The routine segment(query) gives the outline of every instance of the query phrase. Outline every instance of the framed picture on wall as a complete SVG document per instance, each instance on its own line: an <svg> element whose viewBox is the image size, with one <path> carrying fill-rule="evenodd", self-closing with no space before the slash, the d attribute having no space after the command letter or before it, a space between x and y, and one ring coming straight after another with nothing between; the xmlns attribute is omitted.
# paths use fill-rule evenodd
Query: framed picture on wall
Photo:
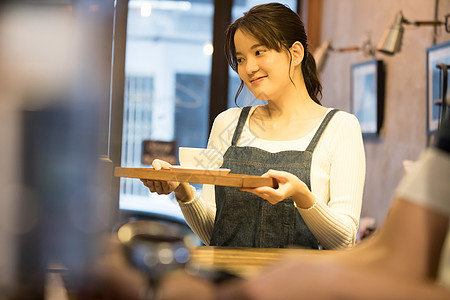
<svg viewBox="0 0 450 300"><path fill-rule="evenodd" d="M427 135L429 136L434 134L438 129L439 122L441 115L443 99L443 85L444 85L442 73L441 74L443 67L439 68L438 65L450 65L450 41L427 48L426 55L427 55L426 60L427 68L426 72L427 84L426 110L427 116L426 118L427 122ZM448 91L446 104L450 103L450 97ZM447 80L447 89L450 83L449 76L446 76Z"/></svg>
<svg viewBox="0 0 450 300"><path fill-rule="evenodd" d="M364 136L378 136L383 122L384 100L384 94L385 74L383 61L379 60L370 60L370 61L354 64L351 67L351 111L358 119L360 123L362 132Z"/></svg>

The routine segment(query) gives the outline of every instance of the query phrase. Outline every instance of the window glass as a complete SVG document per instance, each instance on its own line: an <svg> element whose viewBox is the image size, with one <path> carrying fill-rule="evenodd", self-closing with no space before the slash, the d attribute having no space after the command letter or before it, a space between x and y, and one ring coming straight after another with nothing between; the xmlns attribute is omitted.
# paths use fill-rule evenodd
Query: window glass
<svg viewBox="0 0 450 300"><path fill-rule="evenodd" d="M142 163L143 141L175 142L176 146L205 147L208 135L209 91L209 81L211 69L213 11L213 0L167 1L145 1L129 0L125 68L126 76L124 99L124 106L122 148L122 167L149 167ZM120 209L145 211L182 218L182 214L172 195L169 196L150 194L147 188L137 179L121 178L120 201Z"/></svg>
<svg viewBox="0 0 450 300"><path fill-rule="evenodd" d="M273 2L274 1L248 0L235 0L233 4L232 13L232 19L233 21L242 16L244 12L248 11L252 7L256 5ZM229 67L229 73L228 100L228 107L236 107L235 100L235 96L238 89L240 85L240 80L238 74ZM256 99L250 91L244 86L244 88L240 94L237 100L237 106L242 107L252 105L259 105L264 104L268 101L264 101ZM286 5L293 10L297 11L297 0L292 0L290 1L276 1Z"/></svg>

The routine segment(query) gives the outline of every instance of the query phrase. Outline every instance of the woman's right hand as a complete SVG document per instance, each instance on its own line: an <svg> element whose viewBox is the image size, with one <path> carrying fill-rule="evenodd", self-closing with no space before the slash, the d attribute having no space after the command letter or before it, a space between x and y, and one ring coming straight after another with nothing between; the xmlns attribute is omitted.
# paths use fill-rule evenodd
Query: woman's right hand
<svg viewBox="0 0 450 300"><path fill-rule="evenodd" d="M167 195L174 191L177 200L183 202L187 202L193 199L194 195L192 190L187 182L166 181L145 179L141 179L141 181L150 191L161 195L162 194ZM153 168L156 170L166 169L170 169L171 164L163 160L155 159L152 163Z"/></svg>
<svg viewBox="0 0 450 300"><path fill-rule="evenodd" d="M141 179L142 183L147 187L148 187L151 192L154 192L158 194L169 194L177 188L180 184L179 182L173 181L165 181L145 179ZM153 168L156 170L166 169L170 169L171 164L165 161L157 159L155 159L152 163Z"/></svg>

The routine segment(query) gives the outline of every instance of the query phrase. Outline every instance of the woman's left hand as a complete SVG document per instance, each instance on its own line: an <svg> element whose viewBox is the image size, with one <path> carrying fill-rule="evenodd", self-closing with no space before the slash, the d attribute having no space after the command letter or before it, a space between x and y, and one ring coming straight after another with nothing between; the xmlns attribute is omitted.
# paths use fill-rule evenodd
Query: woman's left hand
<svg viewBox="0 0 450 300"><path fill-rule="evenodd" d="M275 178L278 182L278 188L276 189L270 187L246 188L241 188L241 191L245 191L250 192L268 201L273 204L280 202L287 198L292 196L293 199L300 208L308 208L314 204L314 197L305 183L296 176L290 173L282 171L270 170L261 176Z"/></svg>

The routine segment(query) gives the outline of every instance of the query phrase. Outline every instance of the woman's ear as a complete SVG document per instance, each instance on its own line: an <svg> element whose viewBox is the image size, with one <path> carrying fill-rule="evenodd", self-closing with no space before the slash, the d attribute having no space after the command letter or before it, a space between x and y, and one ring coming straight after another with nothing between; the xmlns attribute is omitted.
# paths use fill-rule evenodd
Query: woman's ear
<svg viewBox="0 0 450 300"><path fill-rule="evenodd" d="M304 57L304 48L302 44L298 41L297 41L293 43L290 49L292 56L292 61L295 66L300 65Z"/></svg>

